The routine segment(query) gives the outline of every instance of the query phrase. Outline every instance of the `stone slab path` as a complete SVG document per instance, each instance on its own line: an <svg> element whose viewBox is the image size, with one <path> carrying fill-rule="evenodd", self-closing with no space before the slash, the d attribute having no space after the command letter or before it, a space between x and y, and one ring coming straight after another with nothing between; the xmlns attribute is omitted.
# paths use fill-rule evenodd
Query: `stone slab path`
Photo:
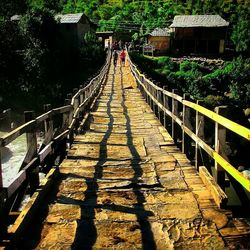
<svg viewBox="0 0 250 250"><path fill-rule="evenodd" d="M231 219L231 214L224 210L217 209L211 195L201 180L197 172L186 157L175 145L170 135L160 123L144 100L136 87L136 83L128 66L122 67L118 65L115 70L112 65L105 86L90 117L90 126L86 133L77 136L66 158L60 166L60 172L55 191L51 195L45 216L39 232L34 233L38 243L33 242L37 249L96 249L100 250L111 249L146 249L150 250L159 249L226 249L236 242L230 242L229 232L233 228L240 230L239 221L235 222Z"/></svg>

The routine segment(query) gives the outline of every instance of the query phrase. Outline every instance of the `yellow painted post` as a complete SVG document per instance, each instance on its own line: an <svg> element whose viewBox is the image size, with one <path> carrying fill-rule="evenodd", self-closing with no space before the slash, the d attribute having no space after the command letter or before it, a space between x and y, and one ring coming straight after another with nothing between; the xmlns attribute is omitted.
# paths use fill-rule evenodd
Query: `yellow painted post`
<svg viewBox="0 0 250 250"><path fill-rule="evenodd" d="M200 138L202 140L204 140L204 114L203 116L200 112L196 111L196 136ZM195 150L195 166L197 170L199 170L199 166L203 165L202 158L202 154L201 150L202 150L200 146L199 146L197 142L196 141ZM200 105L202 104L202 101L198 100L197 99L197 104Z"/></svg>
<svg viewBox="0 0 250 250"><path fill-rule="evenodd" d="M225 148L226 142L226 128L216 122L215 125L215 151L219 154L224 158L225 157L226 158L223 148ZM223 168L216 162L215 163L215 178L216 182L220 185L223 190L225 189L225 172ZM220 106L215 108L215 112L220 115L224 115L227 108L226 106Z"/></svg>
<svg viewBox="0 0 250 250"><path fill-rule="evenodd" d="M183 117L182 122L183 120L183 126L184 126L192 130L191 121L190 112L190 108L184 105L183 103ZM185 133L184 129L182 129L182 152L185 153L187 152L187 149L191 150L191 145L189 136ZM183 100L188 100L190 99L190 95L188 94L184 94L183 96Z"/></svg>

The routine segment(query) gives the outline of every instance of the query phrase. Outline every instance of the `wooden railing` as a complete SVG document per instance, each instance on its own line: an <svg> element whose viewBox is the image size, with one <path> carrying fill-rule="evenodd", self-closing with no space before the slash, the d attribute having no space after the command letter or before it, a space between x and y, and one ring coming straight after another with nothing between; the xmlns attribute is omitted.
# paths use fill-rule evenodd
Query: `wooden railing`
<svg viewBox="0 0 250 250"><path fill-rule="evenodd" d="M166 121L169 117L171 126L170 128L172 137L176 139L177 124L181 130L181 145L183 153L187 153L191 148L191 143L187 143L191 140L195 143L195 153L194 159L197 170L199 170L199 166L202 166L201 157L200 152L201 148L215 161L215 179L220 186L224 189L225 187L225 172L231 176L248 191L250 191L250 181L230 163L226 153L226 132L229 130L248 141L250 141L250 129L242 126L220 115L223 113L224 107L216 107L215 112L212 111L200 105L198 100L196 103L189 100L189 95L185 94L183 96L177 95L176 90L169 91L158 86L150 80L146 78L144 74L140 73L136 66L132 62L129 57L130 67L136 79L138 87L147 102L160 120L162 120L165 127L167 126ZM215 123L214 138L214 148L205 142L204 126L204 119L207 119ZM192 111L195 115L191 115Z"/></svg>
<svg viewBox="0 0 250 250"><path fill-rule="evenodd" d="M75 89L75 95L70 99L66 99L66 105L52 110L50 105L45 105L45 113L34 119L34 111L25 112L25 124L17 128L4 136L0 138L0 148L7 146L22 134L26 133L27 143L27 152L23 162L17 175L13 181L7 186L3 186L3 174L1 164L1 153L0 157L0 237L2 232L6 232L8 215L18 210L24 196L27 192L31 196L39 186L41 182L39 178L39 172L43 172L47 173L51 167L55 166L55 160L60 162L65 155L66 150L72 143L75 135L82 129L83 121L87 115L90 107L94 100L96 99L102 85L106 78L110 63L111 58L111 54L109 51L106 61L99 74L90 81L86 86L79 89ZM44 130L44 139L42 144L38 148L37 137L37 130ZM68 95L70 98L72 95Z"/></svg>

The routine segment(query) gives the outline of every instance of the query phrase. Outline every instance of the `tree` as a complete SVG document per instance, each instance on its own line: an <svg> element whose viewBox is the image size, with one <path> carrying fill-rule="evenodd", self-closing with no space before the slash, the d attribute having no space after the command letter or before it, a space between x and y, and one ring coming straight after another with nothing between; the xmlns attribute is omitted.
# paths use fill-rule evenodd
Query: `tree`
<svg viewBox="0 0 250 250"><path fill-rule="evenodd" d="M250 25L250 21L248 18L248 20L241 18L240 18L238 22L234 25L232 34L231 38L235 45L237 53L238 52L240 52L249 51L250 47L250 28L249 30Z"/></svg>

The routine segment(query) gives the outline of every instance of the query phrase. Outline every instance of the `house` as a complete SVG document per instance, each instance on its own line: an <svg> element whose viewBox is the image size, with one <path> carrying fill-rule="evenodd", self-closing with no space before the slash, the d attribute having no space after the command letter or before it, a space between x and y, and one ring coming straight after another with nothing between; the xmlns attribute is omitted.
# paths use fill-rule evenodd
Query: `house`
<svg viewBox="0 0 250 250"><path fill-rule="evenodd" d="M220 54L224 53L225 42L227 29L229 25L223 18L218 15L179 15L174 17L173 23L169 26L174 30L173 45L172 50L181 53L208 54Z"/></svg>
<svg viewBox="0 0 250 250"><path fill-rule="evenodd" d="M170 29L166 28L155 28L148 36L148 44L152 45L155 49L155 52L160 54L166 52L170 47L170 40L171 42L170 35Z"/></svg>
<svg viewBox="0 0 250 250"><path fill-rule="evenodd" d="M85 34L90 31L95 31L96 28L94 24L90 21L88 17L82 13L78 13L76 14L64 14L66 15L59 14L55 16L55 20L60 24L61 37L62 43L65 48L79 48L83 41L84 35ZM10 18L11 22L16 22L20 21L21 17L20 15L15 15Z"/></svg>
<svg viewBox="0 0 250 250"><path fill-rule="evenodd" d="M112 31L98 31L97 30L96 35L101 42L102 40L103 47L106 48L110 48L113 42L113 38L114 32Z"/></svg>
<svg viewBox="0 0 250 250"><path fill-rule="evenodd" d="M62 35L62 38L66 47L80 47L83 41L84 35L85 34L90 31L94 30L94 24L89 20L87 16L82 13L76 13L78 14L74 14L56 15L55 18L58 22L59 21L61 27L60 27Z"/></svg>

